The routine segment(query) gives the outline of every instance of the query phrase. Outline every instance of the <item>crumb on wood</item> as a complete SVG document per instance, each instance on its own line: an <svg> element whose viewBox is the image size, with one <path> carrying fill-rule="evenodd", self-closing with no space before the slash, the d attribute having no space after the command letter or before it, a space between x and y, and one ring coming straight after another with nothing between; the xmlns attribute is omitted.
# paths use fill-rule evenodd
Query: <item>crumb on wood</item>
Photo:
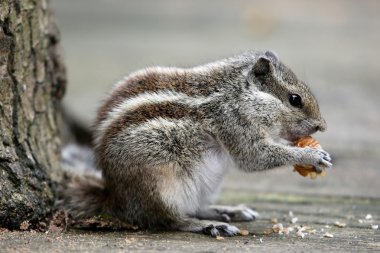
<svg viewBox="0 0 380 253"><path fill-rule="evenodd" d="M29 221L25 220L26 221L23 221L20 225L19 229L24 231L29 229L30 225Z"/></svg>
<svg viewBox="0 0 380 253"><path fill-rule="evenodd" d="M249 235L249 231L245 229L241 229L239 233L240 235L245 236Z"/></svg>
<svg viewBox="0 0 380 253"><path fill-rule="evenodd" d="M272 224L277 224L278 223L278 219L276 218L272 218L271 221Z"/></svg>
<svg viewBox="0 0 380 253"><path fill-rule="evenodd" d="M299 229L296 233L297 236L303 238L305 237L305 234L300 230Z"/></svg>
<svg viewBox="0 0 380 253"><path fill-rule="evenodd" d="M278 224L274 224L272 227L273 232L278 233L280 234L280 232L281 234L284 228L282 223L277 223Z"/></svg>
<svg viewBox="0 0 380 253"><path fill-rule="evenodd" d="M294 224L298 221L298 217L295 217L291 218L291 223Z"/></svg>
<svg viewBox="0 0 380 253"><path fill-rule="evenodd" d="M224 237L220 236L216 236L216 240L224 240Z"/></svg>
<svg viewBox="0 0 380 253"><path fill-rule="evenodd" d="M338 221L335 221L334 224L336 227L342 228L346 227L346 224Z"/></svg>

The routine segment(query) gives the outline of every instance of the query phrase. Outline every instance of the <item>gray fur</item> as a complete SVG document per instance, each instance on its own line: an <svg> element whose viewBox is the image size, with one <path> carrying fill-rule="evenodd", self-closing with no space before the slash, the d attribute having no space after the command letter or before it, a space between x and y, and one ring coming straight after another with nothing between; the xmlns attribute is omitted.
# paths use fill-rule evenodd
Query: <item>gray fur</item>
<svg viewBox="0 0 380 253"><path fill-rule="evenodd" d="M169 117L140 118L137 124L117 126L119 118L132 113L138 113L138 108L122 107L117 114L108 113L106 127L97 131L95 151L97 161L103 173L104 185L107 192L107 211L125 221L144 227L165 228L207 233L215 236L222 233L232 236L238 232L237 228L227 224L200 220L195 217L228 221L234 215L241 220L253 220L256 215L252 210L245 208L217 208L207 207L213 200L229 167L234 167L247 172L265 170L285 165L302 164L312 164L320 170L322 166L331 167L329 154L322 150L293 147L282 144L277 140L284 139L291 141L326 128L326 124L320 113L317 102L307 86L295 76L293 72L280 62L277 54L271 51L264 52L250 51L230 58L190 69L169 69L159 68L133 75L133 80L140 80L146 83L153 82L149 77L149 73L159 74L161 80L168 80L168 92L176 92L180 94L179 99L170 101L185 110L180 118L165 112ZM288 100L289 93L298 93L305 103L302 109L293 107ZM127 77L125 83L118 84L118 89L129 82ZM157 107L163 106L162 101L156 103ZM155 106L155 101L149 100L149 104ZM180 76L181 83L176 79L175 75ZM84 210L74 210L82 214ZM92 206L91 210L98 210Z"/></svg>

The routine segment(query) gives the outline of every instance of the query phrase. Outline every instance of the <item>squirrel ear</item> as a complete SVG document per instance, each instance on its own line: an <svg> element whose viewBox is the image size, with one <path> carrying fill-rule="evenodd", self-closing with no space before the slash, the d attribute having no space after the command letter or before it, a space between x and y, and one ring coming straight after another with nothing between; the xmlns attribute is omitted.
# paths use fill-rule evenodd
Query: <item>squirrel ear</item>
<svg viewBox="0 0 380 253"><path fill-rule="evenodd" d="M270 59L269 59L265 56L261 56L257 61L254 66L253 68L253 72L256 77L263 76L264 76L271 72L271 63Z"/></svg>
<svg viewBox="0 0 380 253"><path fill-rule="evenodd" d="M279 62L279 58L276 52L272 51L273 50L269 50L265 52L265 56L269 58L272 62L272 63L277 64L275 63Z"/></svg>
<svg viewBox="0 0 380 253"><path fill-rule="evenodd" d="M277 54L273 51L269 50L265 52L264 55L260 56L253 68L253 72L256 77L266 75L272 71L272 67L274 67L270 65L275 65L279 62L279 58Z"/></svg>

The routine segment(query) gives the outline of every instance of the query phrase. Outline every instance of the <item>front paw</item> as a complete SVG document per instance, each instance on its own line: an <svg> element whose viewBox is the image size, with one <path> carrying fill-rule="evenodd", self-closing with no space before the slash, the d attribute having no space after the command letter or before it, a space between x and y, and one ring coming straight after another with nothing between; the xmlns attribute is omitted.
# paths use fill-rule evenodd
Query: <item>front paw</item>
<svg viewBox="0 0 380 253"><path fill-rule="evenodd" d="M305 165L311 165L315 166L317 173L321 173L322 172L324 168L331 168L332 166L331 160L332 162L331 156L327 152L322 149L318 149L306 147L306 148L299 149L302 155L299 163Z"/></svg>

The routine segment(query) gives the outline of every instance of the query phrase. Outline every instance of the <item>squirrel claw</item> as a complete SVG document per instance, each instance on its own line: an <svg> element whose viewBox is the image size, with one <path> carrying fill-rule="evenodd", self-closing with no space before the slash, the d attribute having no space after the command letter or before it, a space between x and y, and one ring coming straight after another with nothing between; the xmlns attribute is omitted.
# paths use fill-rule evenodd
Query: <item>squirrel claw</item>
<svg viewBox="0 0 380 253"><path fill-rule="evenodd" d="M240 231L237 227L227 224L215 225L211 224L204 228L203 229L203 233L211 235L212 237L223 236L231 237L238 234Z"/></svg>
<svg viewBox="0 0 380 253"><path fill-rule="evenodd" d="M300 164L310 164L315 166L317 173L321 173L322 172L324 168L331 168L332 166L331 160L332 161L330 154L325 151L321 149L308 148L304 148L302 152L306 152L306 154L303 158L303 160Z"/></svg>

